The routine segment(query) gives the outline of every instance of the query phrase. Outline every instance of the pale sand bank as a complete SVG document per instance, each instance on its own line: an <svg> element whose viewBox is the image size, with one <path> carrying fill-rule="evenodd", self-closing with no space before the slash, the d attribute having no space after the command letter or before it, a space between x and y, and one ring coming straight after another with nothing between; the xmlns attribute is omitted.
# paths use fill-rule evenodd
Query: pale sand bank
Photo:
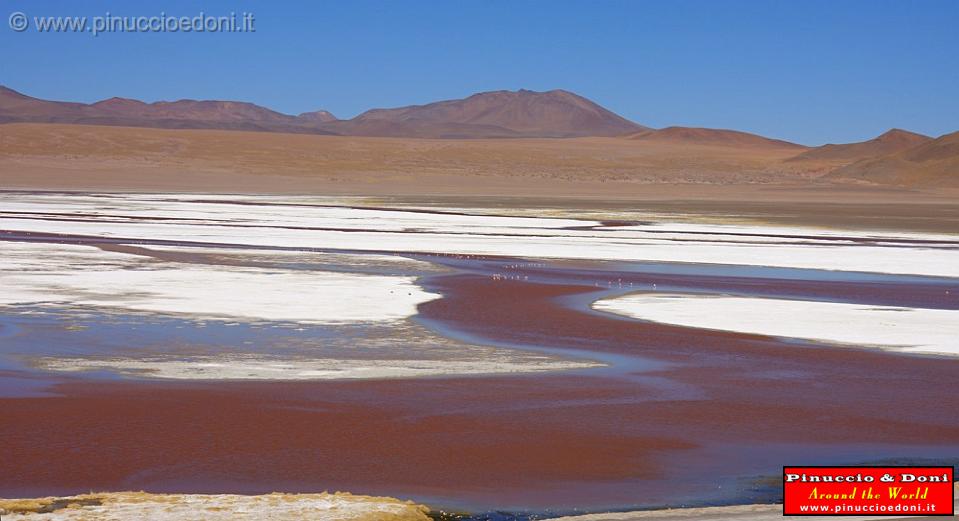
<svg viewBox="0 0 959 521"><path fill-rule="evenodd" d="M190 521L243 520L269 519L278 521L287 520L322 519L326 521L428 521L428 508L411 502L388 498L352 495L347 493L293 494L276 493L257 496L231 495L166 495L137 492L119 492L115 493L95 493L59 498L54 497L31 499L0 499L0 514L15 519L32 519L56 521L105 521L137 519Z"/></svg>
<svg viewBox="0 0 959 521"><path fill-rule="evenodd" d="M50 357L36 359L33 365L46 370L73 372L106 370L128 375L150 378L189 380L310 380L408 378L432 376L488 375L545 372L602 367L603 363L587 360L570 360L507 350L492 350L487 358L475 357L463 360L437 359L391 359L385 360L365 359L311 358L274 358L244 353L201 358L180 359L168 357L142 359L128 358L95 359L85 358L62 358Z"/></svg>

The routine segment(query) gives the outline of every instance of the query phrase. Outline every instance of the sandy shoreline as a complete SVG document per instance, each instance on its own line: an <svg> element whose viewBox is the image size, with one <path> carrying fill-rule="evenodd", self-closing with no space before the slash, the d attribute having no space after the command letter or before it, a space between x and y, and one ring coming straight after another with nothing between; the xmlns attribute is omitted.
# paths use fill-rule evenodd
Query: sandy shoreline
<svg viewBox="0 0 959 521"><path fill-rule="evenodd" d="M180 521L253 520L266 519L285 520L322 519L326 521L428 521L428 508L412 502L383 497L358 496L347 493L291 494L274 493L260 496L175 494L165 495L140 492L115 492L111 493L92 493L75 496L25 499L0 499L0 515L9 515L16 519L63 521L123 521L131 519L146 519L160 521Z"/></svg>

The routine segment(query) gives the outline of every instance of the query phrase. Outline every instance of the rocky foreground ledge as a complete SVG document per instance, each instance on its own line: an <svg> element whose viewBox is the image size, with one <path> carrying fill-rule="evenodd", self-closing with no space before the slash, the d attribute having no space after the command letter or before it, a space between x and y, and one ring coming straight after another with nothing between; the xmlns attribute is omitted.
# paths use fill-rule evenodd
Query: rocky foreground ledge
<svg viewBox="0 0 959 521"><path fill-rule="evenodd" d="M393 498L362 496L345 493L291 494L276 493L256 496L234 495L169 495L138 492L119 492L115 493L94 493L74 496L27 499L0 499L0 517L12 519L62 521L116 521L138 519L157 521L278 520L302 520L321 519L325 521L429 521L429 507Z"/></svg>

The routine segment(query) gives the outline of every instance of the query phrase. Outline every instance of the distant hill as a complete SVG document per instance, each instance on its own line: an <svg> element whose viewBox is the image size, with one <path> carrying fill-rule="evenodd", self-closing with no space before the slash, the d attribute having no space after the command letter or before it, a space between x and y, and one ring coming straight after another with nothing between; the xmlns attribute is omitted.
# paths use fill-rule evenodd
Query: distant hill
<svg viewBox="0 0 959 521"><path fill-rule="evenodd" d="M231 101L206 101L188 100L148 103L133 99L113 98L90 104L40 100L0 86L0 122L66 123L168 128L194 128L269 131L348 135L439 138L546 137L613 136L647 129L621 117L583 97L561 90L538 92L523 90L480 93L467 98L399 108L370 110L351 120L339 120L327 111L308 112L295 116L280 113L251 103Z"/></svg>
<svg viewBox="0 0 959 521"><path fill-rule="evenodd" d="M87 105L79 103L47 101L27 96L6 87L0 85L0 122L26 121L45 122L65 122L84 117L87 113L96 112Z"/></svg>
<svg viewBox="0 0 959 521"><path fill-rule="evenodd" d="M919 145L908 149L874 158L865 159L837 169L830 173L828 177L834 179L856 180L874 183L921 187L942 186L959 187L959 131L934 139L930 139Z"/></svg>
<svg viewBox="0 0 959 521"><path fill-rule="evenodd" d="M931 141L931 137L899 129L892 129L875 138L861 142L845 144L829 144L810 149L789 160L794 161L831 160L852 162L867 158L871 158L903 151Z"/></svg>
<svg viewBox="0 0 959 521"><path fill-rule="evenodd" d="M807 147L785 141L768 138L754 134L732 130L674 126L656 130L647 130L626 136L629 140L667 142L702 145L748 147L771 148L790 148L803 149Z"/></svg>
<svg viewBox="0 0 959 521"><path fill-rule="evenodd" d="M297 119L303 122L324 123L330 122L339 120L333 114L325 110L320 110L318 111L308 112L302 113L297 116Z"/></svg>

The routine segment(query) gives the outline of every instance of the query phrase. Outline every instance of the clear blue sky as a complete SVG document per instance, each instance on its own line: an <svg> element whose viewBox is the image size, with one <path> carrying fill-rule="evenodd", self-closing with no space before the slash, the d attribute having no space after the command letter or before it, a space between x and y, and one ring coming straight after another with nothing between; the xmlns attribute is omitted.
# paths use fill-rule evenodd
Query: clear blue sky
<svg viewBox="0 0 959 521"><path fill-rule="evenodd" d="M291 114L324 108L345 119L369 108L417 104L495 89L567 89L584 95L634 121L651 126L685 125L740 129L808 144L862 140L895 126L933 135L959 130L959 0L642 1L638 0L529 1L469 0L424 1L176 2L0 0L0 83L37 97L88 102L116 95L153 101L184 98L245 100ZM14 10L32 16L59 15L194 15L201 11L216 15L247 11L255 13L255 34L56 34L12 31L6 22Z"/></svg>

